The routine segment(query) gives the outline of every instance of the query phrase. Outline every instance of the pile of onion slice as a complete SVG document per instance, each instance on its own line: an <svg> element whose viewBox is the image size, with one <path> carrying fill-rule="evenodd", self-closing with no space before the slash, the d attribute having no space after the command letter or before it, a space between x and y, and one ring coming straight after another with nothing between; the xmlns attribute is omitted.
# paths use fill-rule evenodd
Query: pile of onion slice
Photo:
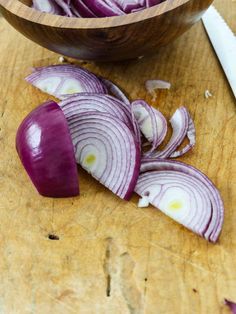
<svg viewBox="0 0 236 314"><path fill-rule="evenodd" d="M16 141L18 153L24 166L33 182L40 193L45 196L60 197L72 196L78 194L78 182L76 172L76 162L101 183L122 199L128 200L134 191L142 197L139 202L139 207L146 207L151 204L176 221L211 242L216 242L222 228L224 212L223 203L218 190L207 176L192 166L169 159L183 155L195 145L195 126L186 107L181 107L176 110L170 120L173 131L170 139L161 151L156 149L164 141L167 131L167 121L160 111L150 106L143 100L129 101L122 91L115 84L88 71L72 65L59 65L36 69L26 80L33 85L61 99L61 103L49 102L40 106L27 116L19 128ZM179 148L186 137L190 142L182 148ZM143 151L144 141L148 141L149 150Z"/></svg>
<svg viewBox="0 0 236 314"><path fill-rule="evenodd" d="M43 12L61 15L72 17L80 17L87 18L102 17L117 16L136 12L156 5L164 1L165 0L149 0L145 1L141 0L82 0L84 1L78 0L33 0L33 4L32 7Z"/></svg>

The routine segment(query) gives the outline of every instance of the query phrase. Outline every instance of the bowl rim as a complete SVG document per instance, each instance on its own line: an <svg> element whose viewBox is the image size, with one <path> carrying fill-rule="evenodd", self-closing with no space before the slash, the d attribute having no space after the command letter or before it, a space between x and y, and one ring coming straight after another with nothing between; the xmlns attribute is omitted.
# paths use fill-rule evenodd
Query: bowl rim
<svg viewBox="0 0 236 314"><path fill-rule="evenodd" d="M56 28L71 29L101 29L117 27L140 22L140 21L144 21L163 14L175 9L191 1L199 1L197 0L166 0L159 4L149 8L133 13L125 15L101 18L86 18L68 17L56 15L51 14L38 11L30 7L18 0L0 0L0 7L2 6L4 9L21 18L34 23L42 25Z"/></svg>

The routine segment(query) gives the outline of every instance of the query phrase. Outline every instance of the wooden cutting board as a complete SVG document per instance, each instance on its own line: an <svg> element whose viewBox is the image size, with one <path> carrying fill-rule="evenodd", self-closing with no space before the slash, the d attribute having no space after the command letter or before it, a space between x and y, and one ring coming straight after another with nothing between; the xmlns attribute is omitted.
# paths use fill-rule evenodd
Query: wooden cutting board
<svg viewBox="0 0 236 314"><path fill-rule="evenodd" d="M158 108L168 117L182 104L188 107L195 121L197 130L197 144L194 150L181 159L205 172L216 184L220 190L225 204L225 222L219 242L215 245L208 243L153 208L143 209L137 208L138 197L134 195L130 202L123 201L104 188L83 171L80 171L81 196L69 199L48 199L38 195L22 167L15 150L15 136L18 125L29 111L49 97L28 85L24 80L31 67L57 63L59 56L40 47L21 36L0 17L0 40L1 46L0 71L0 214L0 313L9 314L21 313L54 314L66 313L97 314L170 314L206 314L230 313L223 303L224 298L236 300L236 234L234 224L236 220L235 173L235 121L235 100L200 22L174 43L156 52L152 57L116 64L77 63L112 80L123 88L131 99L144 98L152 105ZM154 103L143 87L146 79L164 79L172 83L171 91L157 91L157 99ZM229 0L216 0L216 6L236 33L236 2ZM206 100L203 94L208 89L214 96ZM54 237L59 240L52 240L48 237Z"/></svg>

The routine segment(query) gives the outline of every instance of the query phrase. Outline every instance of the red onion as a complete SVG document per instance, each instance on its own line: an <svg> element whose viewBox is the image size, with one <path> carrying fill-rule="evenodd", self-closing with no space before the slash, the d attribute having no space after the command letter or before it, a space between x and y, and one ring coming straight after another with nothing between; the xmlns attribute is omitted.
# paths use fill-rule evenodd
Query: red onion
<svg viewBox="0 0 236 314"><path fill-rule="evenodd" d="M63 113L59 106L54 101L50 101L43 104L31 112L22 122L17 132L16 141L16 146L18 154L27 172L38 191L42 196L57 197L71 197L79 194L77 170L73 147L67 123Z"/></svg>
<svg viewBox="0 0 236 314"><path fill-rule="evenodd" d="M191 117L189 117L189 122L188 126L187 133L186 135L189 140L189 145L188 143L185 147L178 151L173 152L170 156L172 158L180 157L186 153L195 146L196 142L196 132L194 123Z"/></svg>
<svg viewBox="0 0 236 314"><path fill-rule="evenodd" d="M49 0L43 0L45 1L39 0L33 0L33 4L32 7L37 10L44 12L53 14L62 15L62 11L60 7L54 2Z"/></svg>
<svg viewBox="0 0 236 314"><path fill-rule="evenodd" d="M95 178L114 193L120 197L127 200L131 197L139 175L140 161L140 151L137 142L133 133L122 121L110 114L94 111L76 115L71 117L68 121L69 128L71 133L72 140L76 151L75 153L77 162Z"/></svg>
<svg viewBox="0 0 236 314"><path fill-rule="evenodd" d="M52 6L56 3L63 11L63 13L55 12L52 13L64 15L71 17L75 16L80 17L89 17L87 18L96 17L103 17L116 16L130 13L139 11L149 7L154 6L164 1L165 0L145 0L147 1L139 0L82 0L84 1L78 0L47 0ZM37 9L41 10L41 6ZM42 2L43 0L37 0Z"/></svg>
<svg viewBox="0 0 236 314"><path fill-rule="evenodd" d="M109 92L109 94L113 95L115 97L120 100L124 103L128 105L130 105L130 101L129 100L117 85L116 85L112 82L106 79L102 78L101 79L102 81L105 86Z"/></svg>
<svg viewBox="0 0 236 314"><path fill-rule="evenodd" d="M54 0L54 2L57 2L55 3L59 5L64 12L63 16L64 14L67 15L69 17L73 17L73 14L71 10L70 5L72 1L70 0ZM52 0L51 2L53 2Z"/></svg>
<svg viewBox="0 0 236 314"><path fill-rule="evenodd" d="M149 158L166 158L171 156L180 155L187 151L194 145L195 141L195 131L194 127L193 122L190 118L188 110L184 107L180 107L180 108L176 110L176 111L170 120L173 130L172 136L169 142L163 150L161 151L150 154ZM187 134L188 130L189 132L188 136L190 136L191 140L191 142L189 146L182 151L178 152L175 152L182 142Z"/></svg>
<svg viewBox="0 0 236 314"><path fill-rule="evenodd" d="M81 94L76 94L65 99L59 103L60 106L63 111L65 116L68 121L76 115L82 114L87 112L94 111L108 113L119 119L125 123L129 127L131 131L134 131L131 113L128 107L123 103L117 99L109 95L98 94L86 93L79 93Z"/></svg>
<svg viewBox="0 0 236 314"><path fill-rule="evenodd" d="M162 114L162 113L147 104L145 101L141 100L136 100L131 104L134 115L138 123L140 129L143 134L148 141L152 143L152 148L150 152L154 150L161 144L165 137L167 132L167 123L165 118Z"/></svg>
<svg viewBox="0 0 236 314"><path fill-rule="evenodd" d="M219 192L207 176L195 168L180 162L161 159L151 161L148 159L143 159L141 165L141 173L135 188L136 193L142 196L148 197L149 202L169 216L191 230L212 242L216 242L218 238L222 228L224 213L223 203L221 198Z"/></svg>
<svg viewBox="0 0 236 314"><path fill-rule="evenodd" d="M92 73L75 65L66 64L64 65L54 65L52 66L35 68L33 73L29 75L26 79L29 83L43 91L60 99L63 99L63 94L73 94L83 92L101 93L103 94L108 92L106 88L99 78Z"/></svg>

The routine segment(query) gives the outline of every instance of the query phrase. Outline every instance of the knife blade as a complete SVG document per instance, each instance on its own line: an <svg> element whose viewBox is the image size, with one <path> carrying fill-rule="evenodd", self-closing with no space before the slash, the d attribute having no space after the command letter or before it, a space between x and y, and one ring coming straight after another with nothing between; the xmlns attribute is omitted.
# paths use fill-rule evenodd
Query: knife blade
<svg viewBox="0 0 236 314"><path fill-rule="evenodd" d="M202 18L203 23L212 44L225 73L233 92L236 99L236 38L234 34L223 18L212 5L207 11Z"/></svg>

